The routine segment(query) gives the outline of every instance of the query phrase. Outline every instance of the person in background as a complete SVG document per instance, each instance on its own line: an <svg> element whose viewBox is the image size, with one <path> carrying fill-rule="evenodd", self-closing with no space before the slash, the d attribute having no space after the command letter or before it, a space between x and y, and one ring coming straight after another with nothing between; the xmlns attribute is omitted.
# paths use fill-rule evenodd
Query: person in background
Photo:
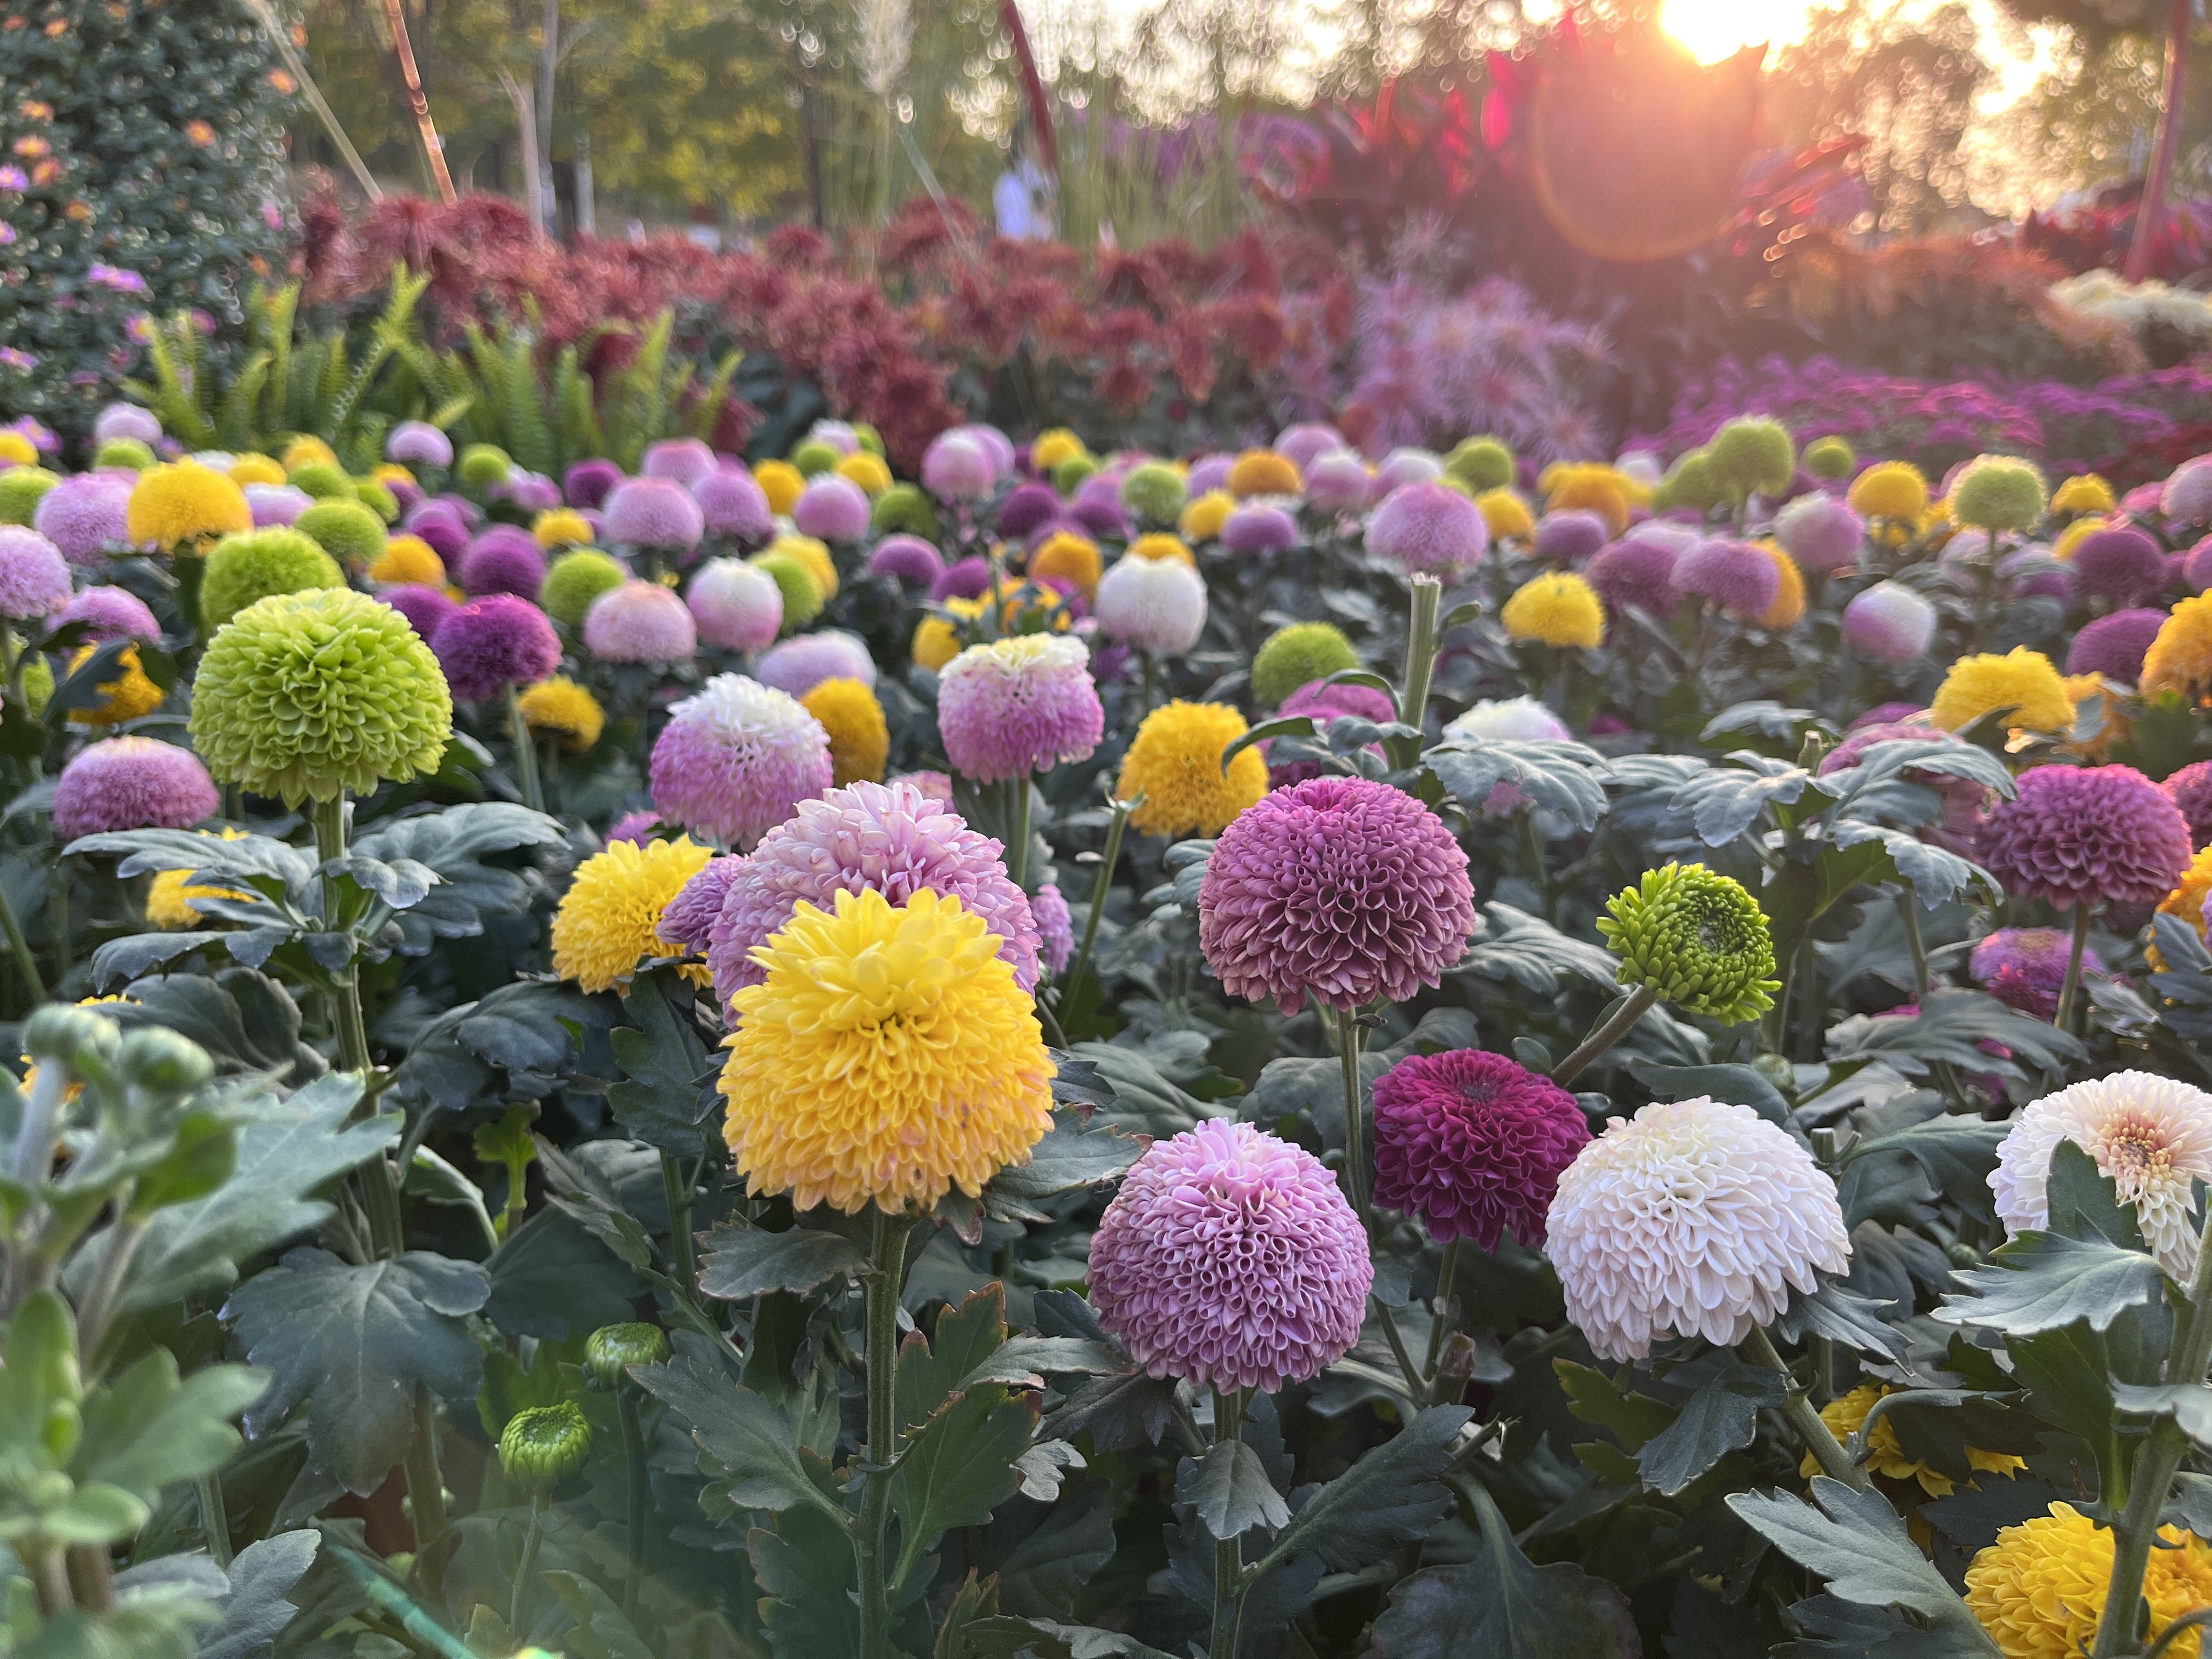
<svg viewBox="0 0 2212 1659"><path fill-rule="evenodd" d="M1016 125L1011 138L1009 163L994 187L994 204L998 235L1012 240L1050 240L1055 233L1054 184L1037 161L1036 135L1030 119L1025 115Z"/></svg>

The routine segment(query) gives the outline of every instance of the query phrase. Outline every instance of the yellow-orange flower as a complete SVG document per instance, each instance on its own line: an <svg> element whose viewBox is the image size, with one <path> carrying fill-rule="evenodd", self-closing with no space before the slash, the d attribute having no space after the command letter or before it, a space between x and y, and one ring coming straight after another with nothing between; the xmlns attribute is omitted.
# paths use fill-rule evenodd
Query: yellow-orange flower
<svg viewBox="0 0 2212 1659"><path fill-rule="evenodd" d="M252 514L240 486L224 475L188 460L148 469L137 479L126 502L126 532L133 544L152 544L164 549L252 529Z"/></svg>
<svg viewBox="0 0 2212 1659"><path fill-rule="evenodd" d="M1272 451L1254 449L1243 452L1231 465L1226 479L1228 492L1239 500L1257 496L1295 495L1303 486L1298 467L1288 458Z"/></svg>
<svg viewBox="0 0 2212 1659"><path fill-rule="evenodd" d="M1869 467L1853 482L1846 495L1850 505L1864 516L1907 521L1917 525L1929 507L1929 496L1926 478L1915 465L1903 461L1886 461Z"/></svg>
<svg viewBox="0 0 2212 1659"><path fill-rule="evenodd" d="M1978 1553L1966 1574L1965 1601L2007 1659L2077 1659L2091 1649L2110 1589L2115 1534L2062 1502L2051 1504L2049 1514L2000 1531L1996 1543ZM2142 1589L2150 1615L2147 1637L2154 1641L2184 1613L2212 1603L2212 1548L2193 1534L2168 1525L2159 1531L2163 1547L2152 1547ZM2199 1632L2185 1631L2165 1651L2177 1659L2198 1659Z"/></svg>
<svg viewBox="0 0 2212 1659"><path fill-rule="evenodd" d="M601 704L592 692L565 676L556 675L523 690L517 699L525 722L533 736L552 736L567 752L586 752L596 744L604 730L605 716Z"/></svg>
<svg viewBox="0 0 2212 1659"><path fill-rule="evenodd" d="M870 452L863 450L841 459L834 471L858 486L872 497L880 495L893 483L891 472L882 459Z"/></svg>
<svg viewBox="0 0 2212 1659"><path fill-rule="evenodd" d="M21 466L34 466L38 464L39 453L36 447L27 437L12 429L0 429L0 460Z"/></svg>
<svg viewBox="0 0 2212 1659"><path fill-rule="evenodd" d="M591 522L580 513L572 508L560 507L545 510L538 514L532 527L533 536L540 546L549 550L589 544L594 538Z"/></svg>
<svg viewBox="0 0 2212 1659"><path fill-rule="evenodd" d="M934 672L940 669L963 649L962 629L944 617L927 613L917 624L910 646L910 653L915 665ZM946 601L943 608L964 623L981 617L984 607L981 601L954 599Z"/></svg>
<svg viewBox="0 0 2212 1659"><path fill-rule="evenodd" d="M1178 537L1163 532L1139 536L1127 546L1127 556L1152 561L1174 561L1194 567L1195 560L1189 546Z"/></svg>
<svg viewBox="0 0 2212 1659"><path fill-rule="evenodd" d="M1048 474L1064 461L1080 457L1087 453L1083 441L1066 428L1057 428L1041 432L1030 446L1030 465L1038 474Z"/></svg>
<svg viewBox="0 0 2212 1659"><path fill-rule="evenodd" d="M1802 618L1806 609L1806 593L1802 573L1789 553L1770 539L1757 544L1769 556L1776 567L1779 580L1775 600L1759 618L1760 624L1770 630L1785 631L1795 627Z"/></svg>
<svg viewBox="0 0 2212 1659"><path fill-rule="evenodd" d="M1576 508L1595 512L1606 521L1609 535L1618 537L1626 530L1632 507L1637 503L1639 488L1614 468L1597 464L1562 464L1547 470L1542 485L1547 495L1547 507L1553 511Z"/></svg>
<svg viewBox="0 0 2212 1659"><path fill-rule="evenodd" d="M2208 898L2212 898L2212 845L2199 851L2181 878L2180 885L2159 907L2160 912L2179 917L2197 929L2201 937L2208 934L2205 908Z"/></svg>
<svg viewBox="0 0 2212 1659"><path fill-rule="evenodd" d="M1577 574L1553 572L1537 576L1515 592L1503 608L1499 617L1510 637L1521 641L1535 641L1557 647L1595 648L1601 643L1607 620L1602 603L1591 584Z"/></svg>
<svg viewBox="0 0 2212 1659"><path fill-rule="evenodd" d="M2071 477L2064 480L2051 495L2049 507L2054 514L2070 517L2084 514L2100 514L2112 512L2117 505L2117 498L2110 483L2100 475L2092 473Z"/></svg>
<svg viewBox="0 0 2212 1659"><path fill-rule="evenodd" d="M573 980L586 992L601 992L627 982L642 959L684 955L684 947L659 937L658 928L667 904L713 856L710 848L694 845L687 836L671 842L656 840L643 845L617 841L579 866L556 911L551 930L553 969L562 978ZM704 969L686 969L696 980Z"/></svg>
<svg viewBox="0 0 2212 1659"><path fill-rule="evenodd" d="M114 726L150 714L161 706L167 694L145 674L137 646L127 647L116 660L117 679L94 683L102 701L96 705L71 708L68 717L73 723L96 727ZM99 649L96 645L86 645L73 653L70 659L71 672L82 665Z"/></svg>
<svg viewBox="0 0 2212 1659"><path fill-rule="evenodd" d="M1956 732L1991 711L2010 708L2015 726L2037 732L2060 732L2072 729L2076 708L2058 672L2047 657L2021 646L2005 654L1985 653L1964 657L1953 664L1930 706L1929 717L1937 726Z"/></svg>
<svg viewBox="0 0 2212 1659"><path fill-rule="evenodd" d="M1267 792L1267 769L1256 744L1243 748L1224 770L1222 753L1249 729L1242 714L1225 704L1175 701L1155 710L1141 723L1125 757L1116 786L1116 794L1125 801L1144 793L1146 801L1131 815L1130 824L1144 834L1215 835Z"/></svg>
<svg viewBox="0 0 2212 1659"><path fill-rule="evenodd" d="M280 484L285 482L286 476L283 468L274 459L261 453L249 453L237 457L228 470L228 477L242 488L247 484Z"/></svg>
<svg viewBox="0 0 2212 1659"><path fill-rule="evenodd" d="M1094 599L1103 571L1103 561L1096 542L1072 532L1063 531L1052 534L1028 559L1028 574L1033 580L1050 577L1073 583L1086 602Z"/></svg>
<svg viewBox="0 0 2212 1659"><path fill-rule="evenodd" d="M1235 498L1224 490L1212 490L1200 495L1187 505L1179 520L1179 530L1183 539L1193 544L1217 540L1225 521L1237 505Z"/></svg>
<svg viewBox="0 0 2212 1659"><path fill-rule="evenodd" d="M1475 498L1491 536L1496 539L1526 538L1534 534L1534 520L1527 504L1512 489L1502 488L1486 491Z"/></svg>
<svg viewBox="0 0 2212 1659"><path fill-rule="evenodd" d="M284 449L280 459L288 474L305 465L317 464L338 466L337 457L328 443L312 435L302 435L294 439Z"/></svg>
<svg viewBox="0 0 2212 1659"><path fill-rule="evenodd" d="M1877 1420L1868 1443L1866 1463L1872 1472L1893 1480L1914 1480L1929 1497L1948 1497L1954 1489L1954 1480L1905 1454L1887 1415ZM1829 1402L1819 1413L1840 1442L1859 1431L1876 1401L1894 1390L1887 1384L1866 1383ZM1978 1471L2009 1476L2027 1467L2020 1457L1967 1447L1966 1455L1970 1466ZM1808 1478L1820 1472L1819 1462L1808 1453L1801 1462L1800 1474Z"/></svg>
<svg viewBox="0 0 2212 1659"><path fill-rule="evenodd" d="M755 480L767 498L772 512L779 515L788 515L805 488L806 479L795 466L781 460L764 460L753 468Z"/></svg>
<svg viewBox="0 0 2212 1659"><path fill-rule="evenodd" d="M840 787L856 781L882 781L889 753L889 733L884 710L870 687L857 678L836 677L821 681L799 701L822 726L829 738L835 785Z"/></svg>
<svg viewBox="0 0 2212 1659"><path fill-rule="evenodd" d="M205 919L192 901L204 899L246 900L252 895L216 886L188 884L191 871L179 869L159 872L151 880L143 911L149 925L160 929L179 929L203 926ZM248 832L227 827L220 832L222 840L240 840Z"/></svg>
<svg viewBox="0 0 2212 1659"><path fill-rule="evenodd" d="M2212 592L2183 600L2174 606L2146 655L2139 687L2143 696L2151 697L2172 690L2193 702L2212 695Z"/></svg>
<svg viewBox="0 0 2212 1659"><path fill-rule="evenodd" d="M417 585L442 587L447 578L442 560L428 544L417 537L404 534L391 537L386 542L383 551L369 566L367 574L371 580L382 583Z"/></svg>
<svg viewBox="0 0 2212 1659"><path fill-rule="evenodd" d="M2092 515L2076 519L2062 529L2052 543L2052 556L2062 561L2070 561L2081 543L2092 534L2106 527L2107 521L2102 517Z"/></svg>

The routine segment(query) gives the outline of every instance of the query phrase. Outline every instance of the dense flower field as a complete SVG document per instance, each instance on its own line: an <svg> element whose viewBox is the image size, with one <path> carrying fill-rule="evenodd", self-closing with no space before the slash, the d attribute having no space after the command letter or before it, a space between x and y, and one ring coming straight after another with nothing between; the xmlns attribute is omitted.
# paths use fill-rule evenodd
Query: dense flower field
<svg viewBox="0 0 2212 1659"><path fill-rule="evenodd" d="M32 1656L1079 1656L2196 1654L2212 1612L2212 455L2129 489L1942 443L1799 405L1708 423L1686 451L1539 465L1494 436L1368 457L1318 423L1235 454L1094 454L1077 431L953 427L898 477L872 429L828 420L753 466L686 438L549 477L410 420L359 475L317 440L188 454L145 409L112 407L73 471L33 427L1 433L0 981L24 1059L4 1102L6 1650Z"/></svg>

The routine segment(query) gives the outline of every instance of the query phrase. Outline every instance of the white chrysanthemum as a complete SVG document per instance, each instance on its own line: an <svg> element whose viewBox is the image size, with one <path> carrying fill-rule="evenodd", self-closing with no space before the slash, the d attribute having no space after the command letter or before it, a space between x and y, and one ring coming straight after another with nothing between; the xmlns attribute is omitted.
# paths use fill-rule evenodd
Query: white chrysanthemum
<svg viewBox="0 0 2212 1659"><path fill-rule="evenodd" d="M2132 1202L2145 1241L2167 1272L2185 1283L2195 1266L2198 1237L2191 1223L2193 1182L2212 1180L2212 1094L2176 1079L2134 1070L2070 1085L2034 1102L2023 1110L1998 1148L1996 1166L1989 1177L1998 1215L2011 1231L2044 1229L2049 1221L2046 1182L2053 1153L2061 1139L2070 1139L2092 1156L2100 1173L2114 1180L2121 1200Z"/></svg>
<svg viewBox="0 0 2212 1659"><path fill-rule="evenodd" d="M1563 1286L1568 1316L1601 1358L1620 1362L1644 1357L1657 1337L1694 1334L1731 1346L1783 1312L1792 1288L1808 1293L1817 1288L1816 1270L1843 1273L1850 1255L1834 1184L1802 1146L1749 1108L1702 1098L1644 1107L1633 1119L1613 1121L1562 1176L1547 1219L1547 1252Z"/></svg>
<svg viewBox="0 0 2212 1659"><path fill-rule="evenodd" d="M1568 726L1540 700L1526 696L1511 699L1480 701L1447 725L1443 732L1446 738L1526 741L1564 740L1571 737Z"/></svg>
<svg viewBox="0 0 2212 1659"><path fill-rule="evenodd" d="M1207 599L1204 581L1194 568L1178 560L1124 556L1103 575L1092 608L1102 633L1141 651L1173 655L1188 652L1197 643L1207 616Z"/></svg>

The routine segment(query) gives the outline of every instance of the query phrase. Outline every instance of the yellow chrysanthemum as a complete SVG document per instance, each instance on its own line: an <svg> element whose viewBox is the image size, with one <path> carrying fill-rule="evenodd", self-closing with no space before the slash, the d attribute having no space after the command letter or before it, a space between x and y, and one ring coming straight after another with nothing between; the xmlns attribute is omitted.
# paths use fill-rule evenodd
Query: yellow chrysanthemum
<svg viewBox="0 0 2212 1659"><path fill-rule="evenodd" d="M1020 578L1003 578L995 591L1000 600L999 627L1001 634L1036 630L1033 625L1049 613L1051 632L1066 632L1073 626L1073 616L1054 590L1033 585Z"/></svg>
<svg viewBox="0 0 2212 1659"><path fill-rule="evenodd" d="M2109 1594L2115 1535L2063 1502L2051 1504L2049 1514L2000 1531L1996 1543L1978 1553L1966 1574L1966 1601L2007 1659L2075 1659L2090 1650ZM2151 1612L2147 1636L2154 1641L2179 1617L2195 1607L2212 1604L2212 1546L2170 1525L2158 1534L2165 1547L2152 1548L2142 1589ZM2178 1659L2197 1659L2200 1632L2186 1630L2164 1651Z"/></svg>
<svg viewBox="0 0 2212 1659"><path fill-rule="evenodd" d="M1475 498L1491 536L1497 539L1524 539L1533 535L1535 523L1528 505L1512 489L1502 488L1483 493Z"/></svg>
<svg viewBox="0 0 2212 1659"><path fill-rule="evenodd" d="M1955 1482L1925 1464L1906 1456L1887 1415L1877 1421L1868 1447L1867 1466L1875 1473L1893 1480L1915 1480L1929 1496L1939 1498L1951 1494ZM1887 1385L1867 1382L1823 1407L1820 1416L1840 1442L1858 1432L1876 1401L1894 1390ZM2020 1457L1967 1448L1967 1462L1977 1471L2008 1476L2027 1467ZM1800 1474L1808 1477L1820 1472L1818 1461L1808 1454L1801 1463Z"/></svg>
<svg viewBox="0 0 2212 1659"><path fill-rule="evenodd" d="M1953 664L1930 706L1929 716L1935 724L1948 731L1958 732L1993 710L2006 708L2015 710L2011 718L2018 727L2045 732L2063 732L2073 726L2076 709L2058 672L2047 657L2022 647L2003 655L1984 653L1961 658Z"/></svg>
<svg viewBox="0 0 2212 1659"><path fill-rule="evenodd" d="M228 470L228 477L242 489L246 484L282 484L285 480L285 472L281 465L272 458L260 453L250 453L237 457Z"/></svg>
<svg viewBox="0 0 2212 1659"><path fill-rule="evenodd" d="M2111 484L2100 475L2093 473L2071 477L2063 482L2051 497L2050 508L2054 514L2066 516L2108 514L2117 507L2117 498Z"/></svg>
<svg viewBox="0 0 2212 1659"><path fill-rule="evenodd" d="M2146 698L2174 690L2193 703L2212 695L2212 592L2183 600L2174 606L2145 656L2139 689Z"/></svg>
<svg viewBox="0 0 2212 1659"><path fill-rule="evenodd" d="M1233 463L1227 476L1227 490L1240 501L1255 496L1284 496L1297 495L1303 484L1298 467L1288 458L1272 451L1254 449L1246 451Z"/></svg>
<svg viewBox="0 0 2212 1659"><path fill-rule="evenodd" d="M19 466L33 466L39 464L39 453L34 444L21 433L11 429L0 429L0 460Z"/></svg>
<svg viewBox="0 0 2212 1659"><path fill-rule="evenodd" d="M1031 468L1040 474L1048 474L1064 461L1082 456L1087 453L1083 441L1066 428L1058 428L1043 431L1033 441L1030 449Z"/></svg>
<svg viewBox="0 0 2212 1659"><path fill-rule="evenodd" d="M1175 701L1154 710L1141 724L1125 757L1115 793L1125 801L1143 793L1146 803L1132 814L1129 823L1142 834L1215 836L1267 792L1267 770L1257 744L1241 750L1224 772L1222 753L1249 729L1242 714L1224 704Z"/></svg>
<svg viewBox="0 0 2212 1659"><path fill-rule="evenodd" d="M414 474L407 466L393 462L384 462L374 467L369 475L372 481L389 486L397 483L412 484L417 482Z"/></svg>
<svg viewBox="0 0 2212 1659"><path fill-rule="evenodd" d="M720 1082L726 1103L724 1135L751 1194L790 1193L796 1210L826 1203L849 1214L874 1203L889 1211L933 1206L955 1185L973 1196L1006 1164L1023 1162L1051 1125L1051 1081L1057 1069L1043 1045L1032 1001L998 951L1003 941L956 900L924 888L896 908L878 891L837 892L834 916L803 901L783 928L752 953L767 976L734 998L737 1026Z"/></svg>
<svg viewBox="0 0 2212 1659"><path fill-rule="evenodd" d="M1549 510L1581 509L1595 512L1606 521L1609 535L1618 537L1626 530L1632 507L1636 505L1639 486L1613 468L1595 464L1565 464L1547 471L1545 487Z"/></svg>
<svg viewBox="0 0 2212 1659"><path fill-rule="evenodd" d="M839 585L836 568L827 544L818 539L795 533L778 535L766 552L785 554L797 560L815 579L824 603L836 596Z"/></svg>
<svg viewBox="0 0 2212 1659"><path fill-rule="evenodd" d="M1217 540L1225 521L1237 505L1235 498L1224 490L1212 490L1200 495L1187 505L1181 517L1178 526L1182 538L1188 543L1198 544Z"/></svg>
<svg viewBox="0 0 2212 1659"><path fill-rule="evenodd" d="M133 544L153 544L167 550L185 544L252 529L252 513L240 486L222 474L189 460L147 469L136 481L126 503L126 531Z"/></svg>
<svg viewBox="0 0 2212 1659"><path fill-rule="evenodd" d="M1803 617L1806 606L1806 592L1802 573L1794 559L1772 540L1763 540L1757 544L1775 565L1779 580L1775 600L1759 618L1760 624L1770 630L1784 631L1795 627Z"/></svg>
<svg viewBox="0 0 2212 1659"><path fill-rule="evenodd" d="M1086 601L1094 599L1103 572L1103 560L1097 544L1089 538L1066 530L1053 534L1028 559L1028 575L1034 580L1053 577L1073 583Z"/></svg>
<svg viewBox="0 0 2212 1659"><path fill-rule="evenodd" d="M2209 933L2204 908L2209 898L2212 898L2212 845L2199 851L2181 878L2180 885L2158 907L2161 913L2178 916L2196 928L2202 937Z"/></svg>
<svg viewBox="0 0 2212 1659"><path fill-rule="evenodd" d="M590 690L565 676L557 675L523 690L517 699L526 724L533 735L556 738L562 749L570 752L582 752L594 746L604 729L605 715L601 704Z"/></svg>
<svg viewBox="0 0 2212 1659"><path fill-rule="evenodd" d="M160 929L181 929L204 925L203 915L191 901L198 899L248 899L252 895L216 886L188 884L190 871L171 870L157 872L152 879L143 908L147 924ZM242 839L247 831L227 827L221 831L222 840Z"/></svg>
<svg viewBox="0 0 2212 1659"><path fill-rule="evenodd" d="M550 550L591 544L594 534L590 522L582 514L572 508L559 507L543 511L537 515L532 527L532 534L541 547Z"/></svg>
<svg viewBox="0 0 2212 1659"><path fill-rule="evenodd" d="M405 534L388 538L383 552L369 566L367 574L371 580L382 583L421 585L436 587L445 585L447 575L441 557L423 539Z"/></svg>
<svg viewBox="0 0 2212 1659"><path fill-rule="evenodd" d="M2102 517L2092 515L2077 519L2062 529L2052 543L2052 555L2061 561L2070 561L2081 542L2090 535L2106 527L2107 520Z"/></svg>
<svg viewBox="0 0 2212 1659"><path fill-rule="evenodd" d="M1583 577L1569 573L1547 573L1523 585L1509 599L1499 615L1510 635L1516 640L1540 641L1553 647L1595 648L1601 643L1607 620L1602 603L1595 589Z"/></svg>
<svg viewBox="0 0 2212 1659"><path fill-rule="evenodd" d="M872 497L880 495L890 487L893 479L890 470L882 459L870 452L863 450L841 459L835 470L837 473L859 486Z"/></svg>
<svg viewBox="0 0 2212 1659"><path fill-rule="evenodd" d="M655 840L645 845L617 841L579 866L556 911L551 931L554 970L586 992L604 991L626 982L644 958L684 955L684 947L659 938L658 927L667 904L712 857L711 848L693 844L687 836L671 842Z"/></svg>
<svg viewBox="0 0 2212 1659"><path fill-rule="evenodd" d="M936 614L926 614L917 625L910 646L911 659L918 665L935 672L948 663L963 649L961 632L952 623ZM946 601L943 608L965 623L981 617L984 607L981 601L954 599Z"/></svg>
<svg viewBox="0 0 2212 1659"><path fill-rule="evenodd" d="M335 453L325 441L310 435L301 435L294 439L282 452L281 463L288 474L305 465L319 464L333 466L339 465Z"/></svg>
<svg viewBox="0 0 2212 1659"><path fill-rule="evenodd" d="M1179 537L1164 532L1157 532L1140 536L1127 548L1127 556L1155 562L1174 561L1194 567L1196 559L1188 545Z"/></svg>
<svg viewBox="0 0 2212 1659"><path fill-rule="evenodd" d="M806 479L797 468L784 460L763 460L753 468L753 477L767 498L772 512L779 515L788 515L805 488Z"/></svg>
<svg viewBox="0 0 2212 1659"><path fill-rule="evenodd" d="M855 678L836 677L820 682L799 701L821 725L828 735L836 785L841 787L856 781L882 781L888 760L889 734L884 710L871 688Z"/></svg>
<svg viewBox="0 0 2212 1659"><path fill-rule="evenodd" d="M167 694L145 674L136 645L126 647L116 661L119 674L116 680L95 683L103 700L100 704L70 709L68 719L79 725L104 727L119 725L151 713L161 706ZM82 665L99 647L88 644L73 653L70 664L71 672Z"/></svg>
<svg viewBox="0 0 2212 1659"><path fill-rule="evenodd" d="M1869 467L1851 483L1847 497L1850 505L1864 516L1917 523L1929 506L1928 482L1918 468L1905 461L1886 461Z"/></svg>

